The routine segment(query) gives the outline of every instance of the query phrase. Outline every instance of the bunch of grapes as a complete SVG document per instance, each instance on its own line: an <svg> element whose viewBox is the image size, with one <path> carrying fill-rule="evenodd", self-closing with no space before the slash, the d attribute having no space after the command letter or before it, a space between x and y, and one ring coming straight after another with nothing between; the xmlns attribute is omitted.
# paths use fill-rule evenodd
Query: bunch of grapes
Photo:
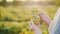
<svg viewBox="0 0 60 34"><path fill-rule="evenodd" d="M40 18L38 14L39 11L35 10L37 9L33 9L32 14L32 18L35 24L38 25L36 24L40 23Z"/></svg>

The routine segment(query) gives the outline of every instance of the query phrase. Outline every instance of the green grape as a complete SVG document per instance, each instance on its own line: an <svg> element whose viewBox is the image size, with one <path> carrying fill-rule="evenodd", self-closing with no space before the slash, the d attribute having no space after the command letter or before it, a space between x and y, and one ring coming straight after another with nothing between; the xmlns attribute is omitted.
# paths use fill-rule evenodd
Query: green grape
<svg viewBox="0 0 60 34"><path fill-rule="evenodd" d="M37 13L38 11L36 9L32 11L32 18L35 24L37 25L40 21L40 19Z"/></svg>

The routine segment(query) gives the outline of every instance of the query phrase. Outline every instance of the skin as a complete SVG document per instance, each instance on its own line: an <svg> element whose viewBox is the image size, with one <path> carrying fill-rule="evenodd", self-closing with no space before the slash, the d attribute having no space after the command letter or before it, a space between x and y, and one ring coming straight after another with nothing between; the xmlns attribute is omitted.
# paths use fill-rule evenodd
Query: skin
<svg viewBox="0 0 60 34"><path fill-rule="evenodd" d="M43 12L40 13L42 14L39 14L41 21L43 21L48 27L51 22L52 21L49 16L48 16Z"/></svg>
<svg viewBox="0 0 60 34"><path fill-rule="evenodd" d="M40 28L40 24L38 22L37 26L36 23L35 25L32 19L30 22L30 27L34 32L36 34L42 34L42 33L39 28ZM42 11L39 15L42 22L43 21L48 27L51 22L51 20L49 16L48 16L43 12Z"/></svg>

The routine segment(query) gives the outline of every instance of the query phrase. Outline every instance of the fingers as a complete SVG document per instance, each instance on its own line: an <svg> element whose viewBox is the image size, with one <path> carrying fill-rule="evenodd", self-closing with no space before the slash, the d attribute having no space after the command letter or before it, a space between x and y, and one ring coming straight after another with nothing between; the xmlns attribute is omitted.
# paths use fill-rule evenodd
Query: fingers
<svg viewBox="0 0 60 34"><path fill-rule="evenodd" d="M44 22L48 27L49 25L51 22L51 21L50 17L43 12L38 16L40 16L40 20Z"/></svg>
<svg viewBox="0 0 60 34"><path fill-rule="evenodd" d="M35 25L32 19L30 22L30 25L31 29L35 29L33 30L39 29L40 25L41 24Z"/></svg>
<svg viewBox="0 0 60 34"><path fill-rule="evenodd" d="M42 32L41 32L39 27L38 29L38 26L34 24L33 20L30 21L30 26L33 30L35 34L42 34Z"/></svg>

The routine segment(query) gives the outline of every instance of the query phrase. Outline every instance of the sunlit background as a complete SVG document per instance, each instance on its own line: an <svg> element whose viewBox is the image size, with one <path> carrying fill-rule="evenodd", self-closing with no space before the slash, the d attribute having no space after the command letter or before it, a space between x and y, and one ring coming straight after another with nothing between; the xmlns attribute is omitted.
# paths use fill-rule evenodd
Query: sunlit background
<svg viewBox="0 0 60 34"><path fill-rule="evenodd" d="M53 20L53 19L58 7L60 6L60 0L0 0L0 34L34 34L34 32L30 29L29 24L30 20L32 16L32 13L35 9L38 13L38 11L43 10L44 10L45 13ZM48 27L43 23L41 22L43 21L40 21L41 25L40 27L42 28L40 28L43 34L48 34Z"/></svg>

